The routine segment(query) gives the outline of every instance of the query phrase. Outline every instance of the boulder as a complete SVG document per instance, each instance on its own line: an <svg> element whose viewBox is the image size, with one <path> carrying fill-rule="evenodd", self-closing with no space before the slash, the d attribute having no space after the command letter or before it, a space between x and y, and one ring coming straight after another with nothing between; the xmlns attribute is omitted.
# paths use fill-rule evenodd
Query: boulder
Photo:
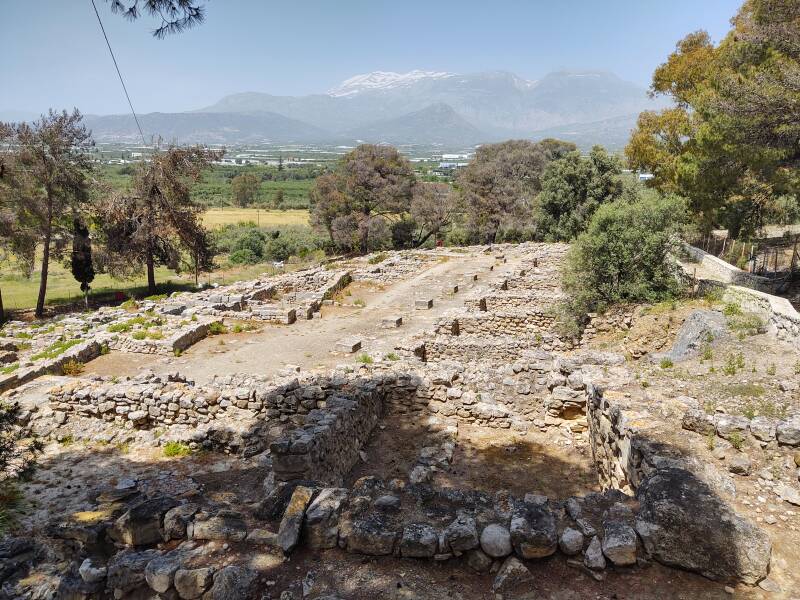
<svg viewBox="0 0 800 600"><path fill-rule="evenodd" d="M285 511L278 530L278 544L286 554L291 552L298 544L306 508L311 500L313 493L313 489L303 486L298 486L295 489Z"/></svg>
<svg viewBox="0 0 800 600"><path fill-rule="evenodd" d="M558 537L555 517L547 504L536 504L529 502L525 502L516 507L512 515L510 531L513 546L517 554L521 557L527 559L546 557L554 553L558 545Z"/></svg>
<svg viewBox="0 0 800 600"><path fill-rule="evenodd" d="M492 559L479 549L475 549L467 552L467 563L471 569L480 573L489 570L493 563Z"/></svg>
<svg viewBox="0 0 800 600"><path fill-rule="evenodd" d="M256 575L252 570L232 565L223 568L214 574L213 579L213 584L209 591L204 594L203 600L250 600L252 597L252 591L253 585L256 579Z"/></svg>
<svg viewBox="0 0 800 600"><path fill-rule="evenodd" d="M613 520L604 522L604 536L602 542L602 553L616 566L627 566L636 564L637 536L633 527L625 522Z"/></svg>
<svg viewBox="0 0 800 600"><path fill-rule="evenodd" d="M499 524L491 524L485 527L480 537L480 546L484 553L493 558L502 558L512 553L511 535L509 529Z"/></svg>
<svg viewBox="0 0 800 600"><path fill-rule="evenodd" d="M159 593L166 593L173 585L175 573L180 566L180 560L175 556L161 556L152 560L146 565L144 573L147 584L155 591Z"/></svg>
<svg viewBox="0 0 800 600"><path fill-rule="evenodd" d="M535 582L533 576L525 565L515 557L511 556L504 561L495 578L492 585L492 591L496 594L500 594L505 595L516 591L529 590Z"/></svg>
<svg viewBox="0 0 800 600"><path fill-rule="evenodd" d="M575 555L579 553L583 550L584 540L584 535L579 531L572 528L566 527L559 538L559 549L565 554L569 556Z"/></svg>
<svg viewBox="0 0 800 600"><path fill-rule="evenodd" d="M800 446L800 416L796 416L789 420L780 422L776 428L776 437L780 445Z"/></svg>
<svg viewBox="0 0 800 600"><path fill-rule="evenodd" d="M97 562L94 558L89 557L82 562L79 568L79 574L82 580L87 583L97 583L104 580L107 574L107 568L104 564Z"/></svg>
<svg viewBox="0 0 800 600"><path fill-rule="evenodd" d="M732 457L728 463L728 470L732 473L745 476L749 475L752 470L752 460L745 454L737 454Z"/></svg>
<svg viewBox="0 0 800 600"><path fill-rule="evenodd" d="M165 513L163 521L163 533L164 541L182 539L186 538L187 524L198 510L199 508L196 504L188 503L170 509Z"/></svg>
<svg viewBox="0 0 800 600"><path fill-rule="evenodd" d="M682 420L682 428L691 431L704 435L712 434L716 433L716 429L713 418L704 411L697 409L690 409L684 413Z"/></svg>
<svg viewBox="0 0 800 600"><path fill-rule="evenodd" d="M438 543L438 532L432 526L422 523L414 523L406 526L403 531L400 542L400 555L404 557L419 558L428 558L432 557L436 554Z"/></svg>
<svg viewBox="0 0 800 600"><path fill-rule="evenodd" d="M767 575L771 552L771 543L766 533L738 515L705 484L687 470L676 468L666 468L655 472L643 480L637 492L640 507L635 526L647 553L664 564L698 572L709 578L754 584Z"/></svg>
<svg viewBox="0 0 800 600"><path fill-rule="evenodd" d="M731 435L735 433L745 437L750 427L750 421L746 417L726 414L719 414L714 416L714 421L717 435L725 439L730 439Z"/></svg>
<svg viewBox="0 0 800 600"><path fill-rule="evenodd" d="M159 552L155 550L136 551L131 549L127 549L117 553L108 561L106 585L108 589L119 592L119 597L126 593L146 585L145 568L152 560L160 556Z"/></svg>
<svg viewBox="0 0 800 600"><path fill-rule="evenodd" d="M217 514L204 521L194 521L191 526L186 530L191 532L190 539L201 540L243 541L247 535L247 528L244 519L240 513L228 510L220 510Z"/></svg>
<svg viewBox="0 0 800 600"><path fill-rule="evenodd" d="M178 501L170 497L162 496L140 502L127 511L117 519L109 533L114 540L124 544L134 546L154 544L163 541L162 526L162 519L166 512L178 505Z"/></svg>
<svg viewBox="0 0 800 600"><path fill-rule="evenodd" d="M174 584L180 598L184 600L193 600L201 597L212 583L213 568L199 568L197 569L180 569L175 572L174 580Z"/></svg>
<svg viewBox="0 0 800 600"><path fill-rule="evenodd" d="M601 542L597 536L594 536L590 542L585 552L584 559L584 565L588 568L594 570L603 570L606 566L606 562L603 554Z"/></svg>
<svg viewBox="0 0 800 600"><path fill-rule="evenodd" d="M650 358L653 362L659 362L664 359L668 359L677 362L696 356L705 345L727 335L727 319L721 312L699 309L691 312L682 325L678 332L672 348L667 353L653 353Z"/></svg>
<svg viewBox="0 0 800 600"><path fill-rule="evenodd" d="M476 522L474 518L466 515L459 515L454 521L447 526L442 535L444 548L439 549L443 552L451 551L457 555L461 553L472 549L478 547L479 541Z"/></svg>
<svg viewBox="0 0 800 600"><path fill-rule="evenodd" d="M398 535L397 530L386 517L380 514L375 514L353 522L348 533L346 542L348 551L377 556L392 554Z"/></svg>
<svg viewBox="0 0 800 600"><path fill-rule="evenodd" d="M768 442L774 440L776 436L777 421L767 417L759 416L754 418L750 422L750 432L757 440Z"/></svg>
<svg viewBox="0 0 800 600"><path fill-rule="evenodd" d="M306 511L304 523L305 538L309 547L321 549L335 548L337 544L339 525L339 516L343 502L347 498L348 490L341 488L324 488L317 496Z"/></svg>

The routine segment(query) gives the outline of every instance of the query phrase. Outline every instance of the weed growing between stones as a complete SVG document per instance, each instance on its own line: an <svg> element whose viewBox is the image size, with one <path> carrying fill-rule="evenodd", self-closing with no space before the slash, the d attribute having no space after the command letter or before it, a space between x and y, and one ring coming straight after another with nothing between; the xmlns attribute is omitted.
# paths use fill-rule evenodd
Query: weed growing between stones
<svg viewBox="0 0 800 600"><path fill-rule="evenodd" d="M184 443L172 441L164 445L163 452L164 456L169 458L176 457L183 457L187 456L191 454L191 450L188 445L184 444Z"/></svg>
<svg viewBox="0 0 800 600"><path fill-rule="evenodd" d="M228 333L228 328L222 323L217 321L210 324L209 329L209 335L219 335Z"/></svg>
<svg viewBox="0 0 800 600"><path fill-rule="evenodd" d="M362 364L374 364L374 360L369 354L363 353L356 357L356 361Z"/></svg>
<svg viewBox="0 0 800 600"><path fill-rule="evenodd" d="M665 358L660 361L660 368L663 369L668 369L673 368L674 364L672 360L667 358Z"/></svg>
<svg viewBox="0 0 800 600"><path fill-rule="evenodd" d="M85 365L77 360L72 359L65 362L62 366L62 371L64 375L71 376L76 376L84 372L85 368Z"/></svg>

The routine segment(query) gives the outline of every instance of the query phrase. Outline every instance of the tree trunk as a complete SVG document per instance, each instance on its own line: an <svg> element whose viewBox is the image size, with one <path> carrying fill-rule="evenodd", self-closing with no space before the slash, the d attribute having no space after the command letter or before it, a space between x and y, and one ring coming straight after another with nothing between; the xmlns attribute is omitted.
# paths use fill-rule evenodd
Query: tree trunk
<svg viewBox="0 0 800 600"><path fill-rule="evenodd" d="M5 316L3 302L2 295L2 291L0 288L0 326L4 324L5 322Z"/></svg>
<svg viewBox="0 0 800 600"><path fill-rule="evenodd" d="M46 226L41 270L39 291L35 313L36 318L43 317L47 289L47 285L51 244L52 228L50 217L52 211L48 209L48 222Z"/></svg>
<svg viewBox="0 0 800 600"><path fill-rule="evenodd" d="M148 250L146 261L147 276L148 294L153 296L156 292L156 288L154 268L154 258L152 250Z"/></svg>

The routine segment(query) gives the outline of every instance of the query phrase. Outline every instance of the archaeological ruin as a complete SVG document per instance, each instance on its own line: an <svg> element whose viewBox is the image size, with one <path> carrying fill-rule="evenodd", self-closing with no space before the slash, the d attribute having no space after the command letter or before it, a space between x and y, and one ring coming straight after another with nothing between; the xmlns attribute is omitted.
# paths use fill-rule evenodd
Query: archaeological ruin
<svg viewBox="0 0 800 600"><path fill-rule="evenodd" d="M526 244L385 253L236 284L58 317L37 325L15 320L3 328L0 343L2 401L19 407L18 426L46 444L37 471L19 485L23 508L13 531L0 542L0 598L326 598L800 598L800 422L798 316L772 296L728 283L695 281L695 296L674 306L626 306L587 316L578 338L558 327L559 275L566 244Z"/></svg>

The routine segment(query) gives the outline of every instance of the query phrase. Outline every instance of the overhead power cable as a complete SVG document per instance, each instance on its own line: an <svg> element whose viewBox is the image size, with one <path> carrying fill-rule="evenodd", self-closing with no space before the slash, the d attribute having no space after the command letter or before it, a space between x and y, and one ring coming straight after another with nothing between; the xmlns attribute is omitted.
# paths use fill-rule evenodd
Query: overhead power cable
<svg viewBox="0 0 800 600"><path fill-rule="evenodd" d="M147 146L147 143L137 116L133 106L127 89L122 75L104 27L99 13L94 0L90 0L92 5L105 40L117 73L123 89L132 114L144 145Z"/></svg>

